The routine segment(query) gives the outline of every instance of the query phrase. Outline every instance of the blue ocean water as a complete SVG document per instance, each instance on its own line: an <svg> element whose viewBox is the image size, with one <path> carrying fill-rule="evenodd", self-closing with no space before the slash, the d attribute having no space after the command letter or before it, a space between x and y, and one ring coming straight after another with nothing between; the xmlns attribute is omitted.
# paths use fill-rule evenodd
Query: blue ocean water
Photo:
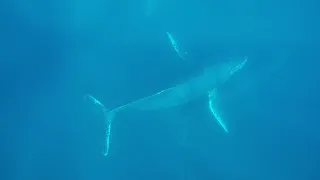
<svg viewBox="0 0 320 180"><path fill-rule="evenodd" d="M312 180L320 179L319 168L319 150L320 144L319 123L319 47L318 1L254 1L162 0L116 1L112 0L40 1L21 0L17 1L4 1L0 3L0 75L1 79L0 151L1 179L110 179L114 180L137 179L181 179L185 180L220 179L232 180L271 179ZM103 154L105 124L102 113L83 99L84 94L90 93L100 100L106 107L111 109L147 96L185 81L207 66L224 62L228 57L248 56L248 64L219 90L219 99L224 118L229 128L229 134L225 133L212 117L205 96L180 107L156 112L126 112L119 114L113 124L110 151L106 158ZM170 32L183 50L189 53L184 61L175 53L165 33Z"/></svg>

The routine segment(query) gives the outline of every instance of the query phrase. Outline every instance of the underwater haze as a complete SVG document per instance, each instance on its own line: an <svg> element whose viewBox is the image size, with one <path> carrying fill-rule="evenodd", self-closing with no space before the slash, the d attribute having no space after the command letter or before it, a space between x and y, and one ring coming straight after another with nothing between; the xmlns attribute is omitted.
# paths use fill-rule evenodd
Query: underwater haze
<svg viewBox="0 0 320 180"><path fill-rule="evenodd" d="M320 45L319 2L310 0L303 1L273 0L252 1L218 0L116 0L59 0L51 1L20 0L0 2L0 82L1 86L0 121L0 180L7 180L165 180L320 180L320 115L320 72ZM167 106L165 97L157 98L168 108L148 110L159 105L152 98L148 103L137 101L181 84L188 88L177 89L172 97L178 99L185 98L183 103L171 102L175 107ZM123 106L128 107L113 118L107 154L105 148L109 121L105 113ZM232 68L240 66L223 66L226 62L247 58L239 71L219 83L223 74L231 74ZM89 93L103 105L104 110L87 99ZM196 79L192 87L187 82L191 79ZM139 104L145 109L135 110Z"/></svg>

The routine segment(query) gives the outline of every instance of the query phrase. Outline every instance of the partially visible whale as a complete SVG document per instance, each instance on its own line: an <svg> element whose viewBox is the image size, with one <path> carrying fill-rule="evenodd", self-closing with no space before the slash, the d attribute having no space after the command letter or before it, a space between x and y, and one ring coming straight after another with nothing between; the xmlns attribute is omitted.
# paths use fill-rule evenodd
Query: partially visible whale
<svg viewBox="0 0 320 180"><path fill-rule="evenodd" d="M111 110L109 110L99 101L90 94L85 95L85 99L89 99L96 105L102 108L104 112L106 123L107 128L105 136L105 146L104 155L107 156L109 151L110 143L111 125L114 118L116 114L126 110L131 109L143 111L149 111L160 110L169 108L173 108L177 106L182 105L188 102L204 96L208 96L208 102L209 108L211 112L214 116L217 121L227 134L228 130L225 123L222 120L220 116L214 101L217 96L217 90L221 85L225 83L236 73L243 68L247 61L247 56L239 59L230 59L226 62L206 68L200 73L196 76L188 80L183 83L177 85L161 91L157 93L132 102L116 108Z"/></svg>

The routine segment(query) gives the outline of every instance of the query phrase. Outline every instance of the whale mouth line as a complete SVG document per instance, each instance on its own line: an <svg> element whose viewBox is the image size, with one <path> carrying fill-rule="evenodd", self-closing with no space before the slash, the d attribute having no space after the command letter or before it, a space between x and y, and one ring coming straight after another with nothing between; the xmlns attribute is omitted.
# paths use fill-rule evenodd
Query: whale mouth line
<svg viewBox="0 0 320 180"><path fill-rule="evenodd" d="M231 69L230 73L231 75L240 70L246 63L248 59L247 55L242 62L232 69Z"/></svg>

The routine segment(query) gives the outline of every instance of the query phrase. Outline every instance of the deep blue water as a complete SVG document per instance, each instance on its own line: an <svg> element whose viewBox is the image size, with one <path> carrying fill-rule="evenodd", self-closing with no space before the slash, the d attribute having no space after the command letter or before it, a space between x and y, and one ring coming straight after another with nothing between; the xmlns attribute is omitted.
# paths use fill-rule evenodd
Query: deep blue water
<svg viewBox="0 0 320 180"><path fill-rule="evenodd" d="M319 93L320 27L318 21L318 1L265 1L148 0L130 1L126 0L58 1L21 1L4 1L0 3L0 81L1 85L0 122L0 163L1 179L69 179L90 180L107 179L114 180L137 179L174 179L193 180L212 179L267 180L271 179L310 180L320 179L319 166L320 139L319 126ZM94 95L110 109L152 94L186 80L209 65L220 63L232 56L249 56L248 62L241 72L220 88L219 98L225 121L229 127L229 134L225 134L212 117L208 109L206 96L179 108L152 112L125 112L116 117L112 129L110 153L106 158L102 154L104 139L104 123L102 113L83 100L83 96L87 93ZM186 61L181 60L173 50L166 36L165 31L170 31L189 55Z"/></svg>

